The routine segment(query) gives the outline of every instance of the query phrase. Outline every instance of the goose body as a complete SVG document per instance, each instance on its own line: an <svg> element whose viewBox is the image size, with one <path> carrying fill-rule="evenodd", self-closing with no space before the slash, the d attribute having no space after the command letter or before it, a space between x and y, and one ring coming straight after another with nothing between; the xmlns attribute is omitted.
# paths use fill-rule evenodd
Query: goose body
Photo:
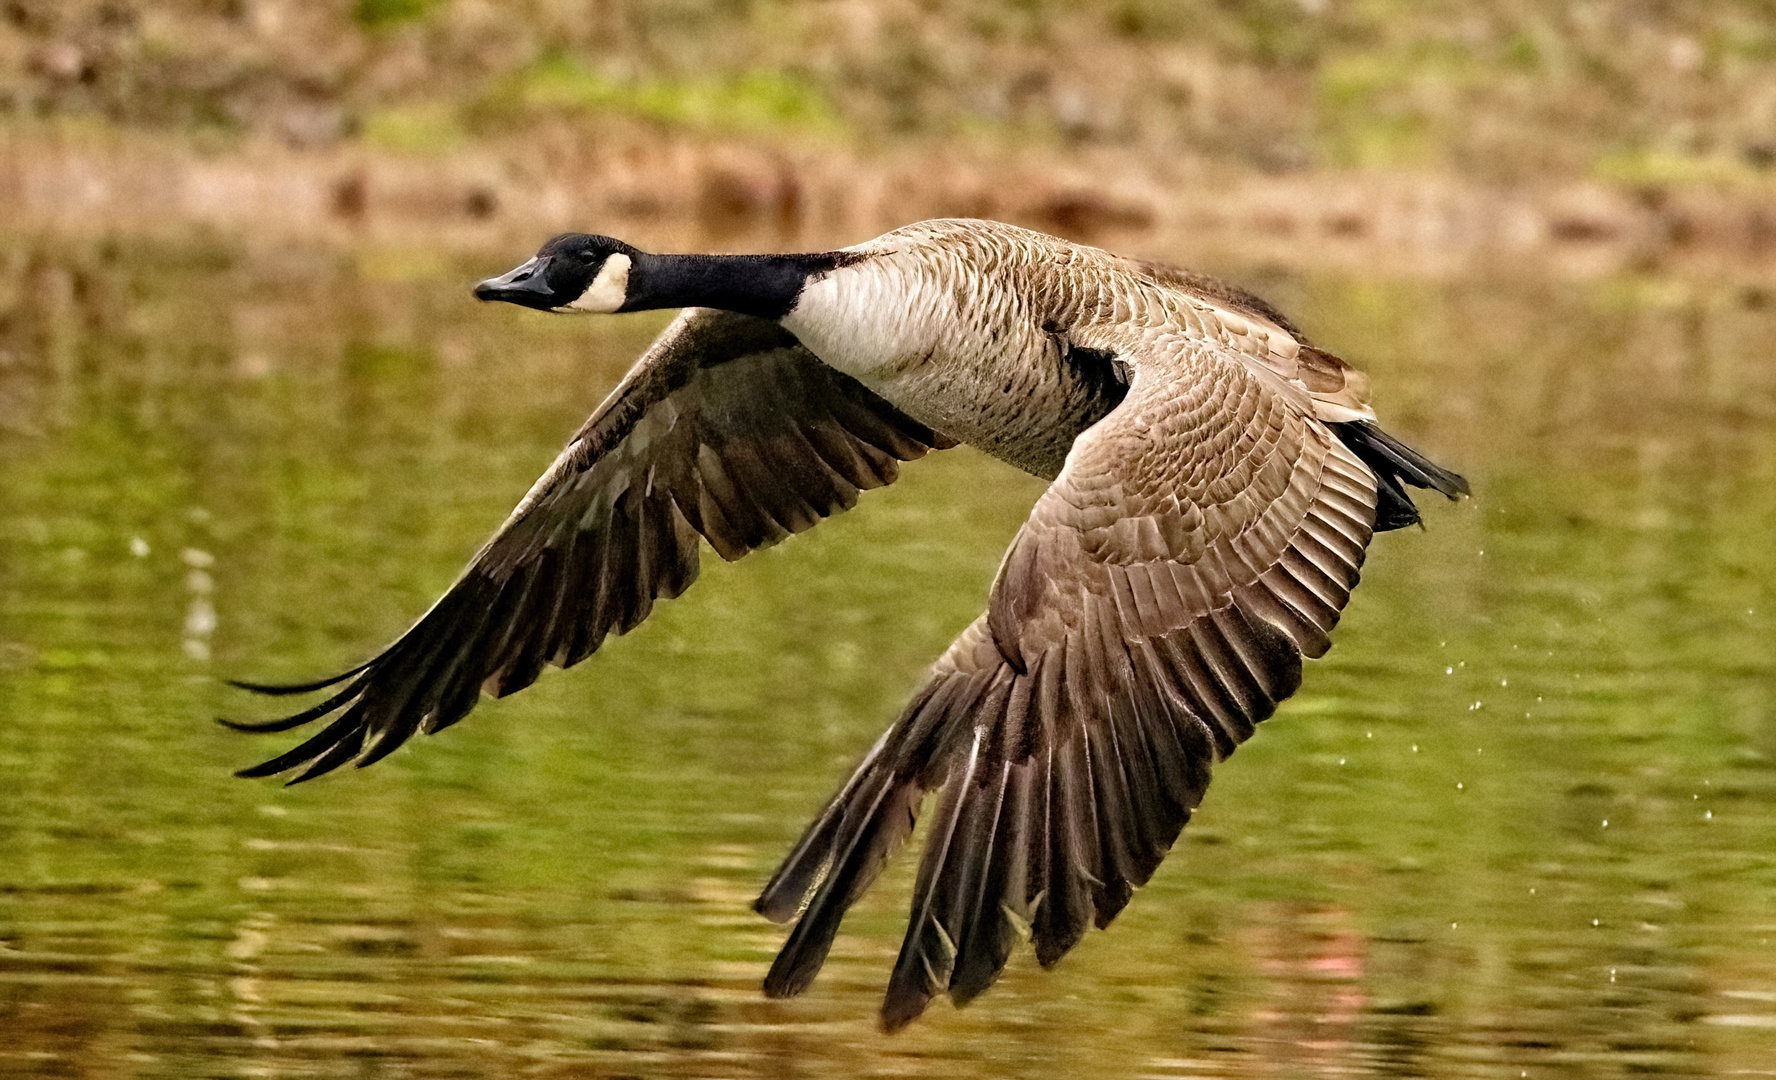
<svg viewBox="0 0 1776 1080"><path fill-rule="evenodd" d="M528 686L546 665L571 666L695 581L701 539L729 560L809 527L897 477L898 464L962 441L1053 482L1008 550L984 614L939 658L907 707L811 825L758 899L759 912L794 926L764 985L775 997L811 984L847 910L910 832L926 793L939 792L904 943L882 1010L885 1028L903 1026L941 992L963 1004L996 979L1018 937L1029 936L1043 965L1053 964L1093 925L1106 926L1157 867L1202 796L1211 764L1227 755L1300 684L1302 658L1323 655L1373 533L1419 520L1402 483L1460 496L1466 483L1376 428L1363 376L1316 348L1264 301L1206 278L989 221L925 221L842 251L780 256L653 256L606 237L558 236L523 266L477 287L477 296L560 312L684 307L432 609L376 658L335 678L291 688L242 684L271 694L336 689L312 708L244 730L283 730L328 717L319 735L242 775L303 770L294 780L381 758L416 732L434 732L468 714L484 690L497 696Z"/></svg>

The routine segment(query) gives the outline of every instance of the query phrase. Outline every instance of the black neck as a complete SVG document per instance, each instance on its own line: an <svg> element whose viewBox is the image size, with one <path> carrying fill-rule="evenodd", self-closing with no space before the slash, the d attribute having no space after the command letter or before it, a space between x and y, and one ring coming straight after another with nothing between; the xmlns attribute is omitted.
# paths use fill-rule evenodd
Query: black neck
<svg viewBox="0 0 1776 1080"><path fill-rule="evenodd" d="M842 252L778 255L659 255L636 252L629 271L627 298L620 311L691 307L708 307L773 319L780 318L792 310L806 283L816 276L857 258Z"/></svg>

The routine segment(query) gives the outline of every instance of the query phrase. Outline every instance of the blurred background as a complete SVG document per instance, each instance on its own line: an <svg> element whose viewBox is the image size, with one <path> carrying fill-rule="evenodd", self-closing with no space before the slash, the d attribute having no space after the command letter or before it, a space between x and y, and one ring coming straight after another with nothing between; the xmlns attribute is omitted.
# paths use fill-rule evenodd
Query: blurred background
<svg viewBox="0 0 1776 1080"><path fill-rule="evenodd" d="M0 0L0 1075L85 1077L1128 1076L1672 1077L1771 1075L1776 1055L1776 363L1776 5L1764 2L1403 3L1396 0L613 2L449 0ZM898 710L923 668L980 609L1001 553L1043 485L965 448L931 456L849 514L731 567L709 557L700 585L592 659L376 766L288 790L228 775L291 744L213 726L261 707L221 678L307 679L355 665L427 607L669 316L573 320L474 304L467 289L565 228L607 232L651 250L819 250L934 215L984 215L1222 275L1274 301L1325 347L1372 373L1384 425L1474 482L1474 500L1424 506L1428 527L1379 537L1332 651L1273 720L1227 764L1167 864L1116 923L1045 974L1023 952L990 994L884 1039L871 1018L901 935L913 860L904 856L851 917L822 977L803 999L767 1003L756 987L783 936L747 906L801 827Z"/></svg>

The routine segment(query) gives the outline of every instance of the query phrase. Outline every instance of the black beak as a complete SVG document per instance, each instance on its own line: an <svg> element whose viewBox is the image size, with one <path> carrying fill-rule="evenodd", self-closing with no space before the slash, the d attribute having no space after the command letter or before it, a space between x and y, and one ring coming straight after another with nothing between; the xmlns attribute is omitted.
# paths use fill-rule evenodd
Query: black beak
<svg viewBox="0 0 1776 1080"><path fill-rule="evenodd" d="M552 256L538 256L503 275L482 281L474 289L475 296L482 301L505 301L523 306L547 310L556 306L554 292L547 280L546 272Z"/></svg>

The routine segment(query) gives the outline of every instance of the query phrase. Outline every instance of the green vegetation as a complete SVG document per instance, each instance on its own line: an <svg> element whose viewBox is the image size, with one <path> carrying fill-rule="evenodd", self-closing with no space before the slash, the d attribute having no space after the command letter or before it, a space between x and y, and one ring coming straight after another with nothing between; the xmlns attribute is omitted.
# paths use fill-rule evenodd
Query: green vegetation
<svg viewBox="0 0 1776 1080"><path fill-rule="evenodd" d="M434 150L536 124L583 123L609 113L705 132L845 134L859 141L1030 138L1121 148L1157 160L1197 158L1271 170L1320 166L1440 169L1505 180L1536 176L1618 176L1627 160L1737 162L1758 173L1776 163L1766 104L1776 92L1776 22L1760 0L1658 6L1623 0L1561 6L1392 0L1084 0L956 0L915 6L767 0L713 4L624 0L589 7L577 0L357 0L349 4L291 6L278 0L12 0L1 20L0 111L18 117L101 116L114 123L163 129L259 132L304 145L360 137L379 145Z"/></svg>
<svg viewBox="0 0 1776 1080"><path fill-rule="evenodd" d="M1607 154L1597 160L1593 171L1599 177L1635 186L1665 186L1695 184L1732 187L1752 187L1767 184L1770 163L1761 151L1737 158L1688 154L1667 150L1636 147Z"/></svg>
<svg viewBox="0 0 1776 1080"><path fill-rule="evenodd" d="M775 128L822 134L839 126L838 114L810 82L788 73L764 71L743 72L716 78L681 80L650 79L622 82L606 77L573 56L559 54L544 57L496 87L489 95L485 107L492 111L516 109L538 112L612 112L685 127L736 132Z"/></svg>
<svg viewBox="0 0 1776 1080"><path fill-rule="evenodd" d="M456 111L447 105L430 103L372 110L363 118L360 135L367 144L388 149L411 152L440 152L455 149L463 143L466 133Z"/></svg>
<svg viewBox="0 0 1776 1080"><path fill-rule="evenodd" d="M354 19L359 23L372 29L381 29L423 18L439 0L357 0L352 13Z"/></svg>

